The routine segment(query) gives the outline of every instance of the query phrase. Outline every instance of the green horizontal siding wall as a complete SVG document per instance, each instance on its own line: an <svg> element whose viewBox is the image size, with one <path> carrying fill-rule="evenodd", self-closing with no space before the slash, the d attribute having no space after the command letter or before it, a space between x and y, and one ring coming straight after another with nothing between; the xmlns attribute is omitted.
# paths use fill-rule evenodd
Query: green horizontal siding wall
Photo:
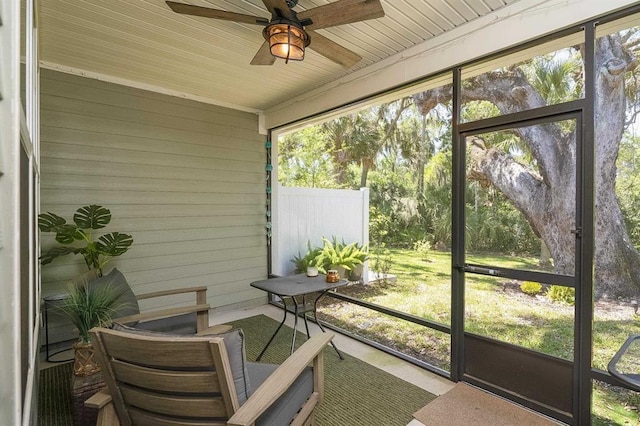
<svg viewBox="0 0 640 426"><path fill-rule="evenodd" d="M255 304L265 300L265 294L250 287L249 282L267 277L265 228L265 136L259 134L257 115L52 71L43 71L41 86L41 212L51 211L70 219L77 208L89 204L100 204L110 209L114 218L105 231L129 232L135 239L129 252L105 266L105 273L116 267L124 273L136 294L199 285L208 285L209 303L214 307ZM67 280L85 269L81 256L67 256L42 267L43 295L64 292ZM50 340L55 342L69 337L67 326L54 319L50 327ZM177 306L185 302L184 296L161 303L153 307ZM43 251L54 244L53 235L42 234Z"/></svg>

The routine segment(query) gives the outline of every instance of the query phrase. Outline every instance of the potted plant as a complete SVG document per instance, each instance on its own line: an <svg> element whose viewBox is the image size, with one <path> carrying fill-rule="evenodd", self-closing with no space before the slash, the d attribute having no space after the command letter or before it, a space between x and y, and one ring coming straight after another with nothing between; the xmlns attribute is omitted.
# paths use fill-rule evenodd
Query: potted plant
<svg viewBox="0 0 640 426"><path fill-rule="evenodd" d="M367 244L361 245L356 244L351 254L357 261L352 268L349 273L349 281L361 281L364 270L364 263L368 260L369 256L368 243Z"/></svg>
<svg viewBox="0 0 640 426"><path fill-rule="evenodd" d="M118 300L122 295L109 285L91 285L91 281L84 277L69 284L67 297L59 307L59 311L67 317L78 330L79 338L73 345L74 353L74 362L73 371L76 376L87 376L98 372L102 369L94 358L94 351L89 339L89 330L97 326L106 326L110 325L114 312L123 306Z"/></svg>
<svg viewBox="0 0 640 426"><path fill-rule="evenodd" d="M308 276L313 276L317 275L318 271L319 262L322 251L322 249L318 247L312 248L309 240L307 243L307 251L304 256L299 253L290 260L295 264L295 273L304 273L306 272Z"/></svg>
<svg viewBox="0 0 640 426"><path fill-rule="evenodd" d="M324 245L317 259L319 270L325 274L329 270L337 270L341 278L347 278L347 271L351 271L355 266L363 263L360 255L355 252L358 243L354 242L346 245L344 241L339 242L335 236L330 240L323 237Z"/></svg>
<svg viewBox="0 0 640 426"><path fill-rule="evenodd" d="M88 332L92 327L108 325L115 311L124 307L119 299L122 295L120 291L112 287L108 282L97 284L96 278L104 280L108 277L102 278L102 269L111 259L126 253L133 242L131 235L115 232L105 234L94 240L93 231L106 227L111 221L111 211L100 205L88 205L78 209L73 216L73 223L69 223L62 217L50 212L40 214L38 224L41 232L56 232L55 240L61 245L51 248L39 258L43 266L59 257L71 254L81 254L88 269L86 273L72 281L69 287L67 296L58 308L75 326L79 333L79 339L74 345L74 375L90 375L101 370L93 358L93 349L89 342Z"/></svg>

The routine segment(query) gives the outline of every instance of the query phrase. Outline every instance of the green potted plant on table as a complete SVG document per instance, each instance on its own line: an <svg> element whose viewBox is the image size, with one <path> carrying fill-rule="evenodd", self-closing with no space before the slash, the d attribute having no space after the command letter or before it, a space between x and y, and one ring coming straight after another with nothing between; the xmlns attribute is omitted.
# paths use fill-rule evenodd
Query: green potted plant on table
<svg viewBox="0 0 640 426"><path fill-rule="evenodd" d="M307 241L307 251L304 256L299 253L291 259L295 266L295 273L305 273L309 276L315 276L318 274L319 258L321 254L322 249L318 247L312 248L310 241Z"/></svg>
<svg viewBox="0 0 640 426"><path fill-rule="evenodd" d="M324 245L320 254L317 259L318 263L318 267L321 272L325 273L329 270L337 270L341 278L347 278L348 272L352 271L357 265L363 264L362 255L357 251L358 243L354 242L346 245L344 241L339 242L335 236L330 240L323 237Z"/></svg>
<svg viewBox="0 0 640 426"><path fill-rule="evenodd" d="M93 358L93 349L89 342L88 332L92 327L108 325L116 311L124 307L119 300L122 294L107 283L103 285L95 285L94 279L102 277L102 269L111 259L126 253L133 242L132 235L116 232L105 234L94 240L93 231L106 227L111 222L111 211L100 205L88 205L78 209L73 216L73 223L69 223L62 217L50 212L40 214L38 224L41 232L56 232L55 240L61 245L51 248L39 258L43 266L60 257L70 254L81 254L88 269L86 273L72 281L69 287L67 296L62 302L59 308L62 313L69 318L79 332L79 339L74 345L74 375L90 375L101 370Z"/></svg>

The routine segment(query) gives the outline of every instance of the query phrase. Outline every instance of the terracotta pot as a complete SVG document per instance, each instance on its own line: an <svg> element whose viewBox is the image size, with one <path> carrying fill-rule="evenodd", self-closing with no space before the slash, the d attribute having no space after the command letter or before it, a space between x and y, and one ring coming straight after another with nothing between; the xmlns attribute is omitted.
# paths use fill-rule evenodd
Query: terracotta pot
<svg viewBox="0 0 640 426"><path fill-rule="evenodd" d="M101 371L101 368L95 358L95 351L90 343L76 342L73 344L74 354L74 362L73 371L75 376L87 376L92 375Z"/></svg>

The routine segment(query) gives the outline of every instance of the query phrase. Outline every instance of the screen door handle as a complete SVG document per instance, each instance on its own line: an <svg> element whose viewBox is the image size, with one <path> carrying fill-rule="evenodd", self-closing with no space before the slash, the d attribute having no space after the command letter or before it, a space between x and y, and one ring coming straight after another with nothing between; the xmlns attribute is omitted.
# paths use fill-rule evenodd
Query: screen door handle
<svg viewBox="0 0 640 426"><path fill-rule="evenodd" d="M467 272L479 273L480 274L495 276L503 276L503 274L498 270L490 268L482 267L471 265L465 265L464 270Z"/></svg>

